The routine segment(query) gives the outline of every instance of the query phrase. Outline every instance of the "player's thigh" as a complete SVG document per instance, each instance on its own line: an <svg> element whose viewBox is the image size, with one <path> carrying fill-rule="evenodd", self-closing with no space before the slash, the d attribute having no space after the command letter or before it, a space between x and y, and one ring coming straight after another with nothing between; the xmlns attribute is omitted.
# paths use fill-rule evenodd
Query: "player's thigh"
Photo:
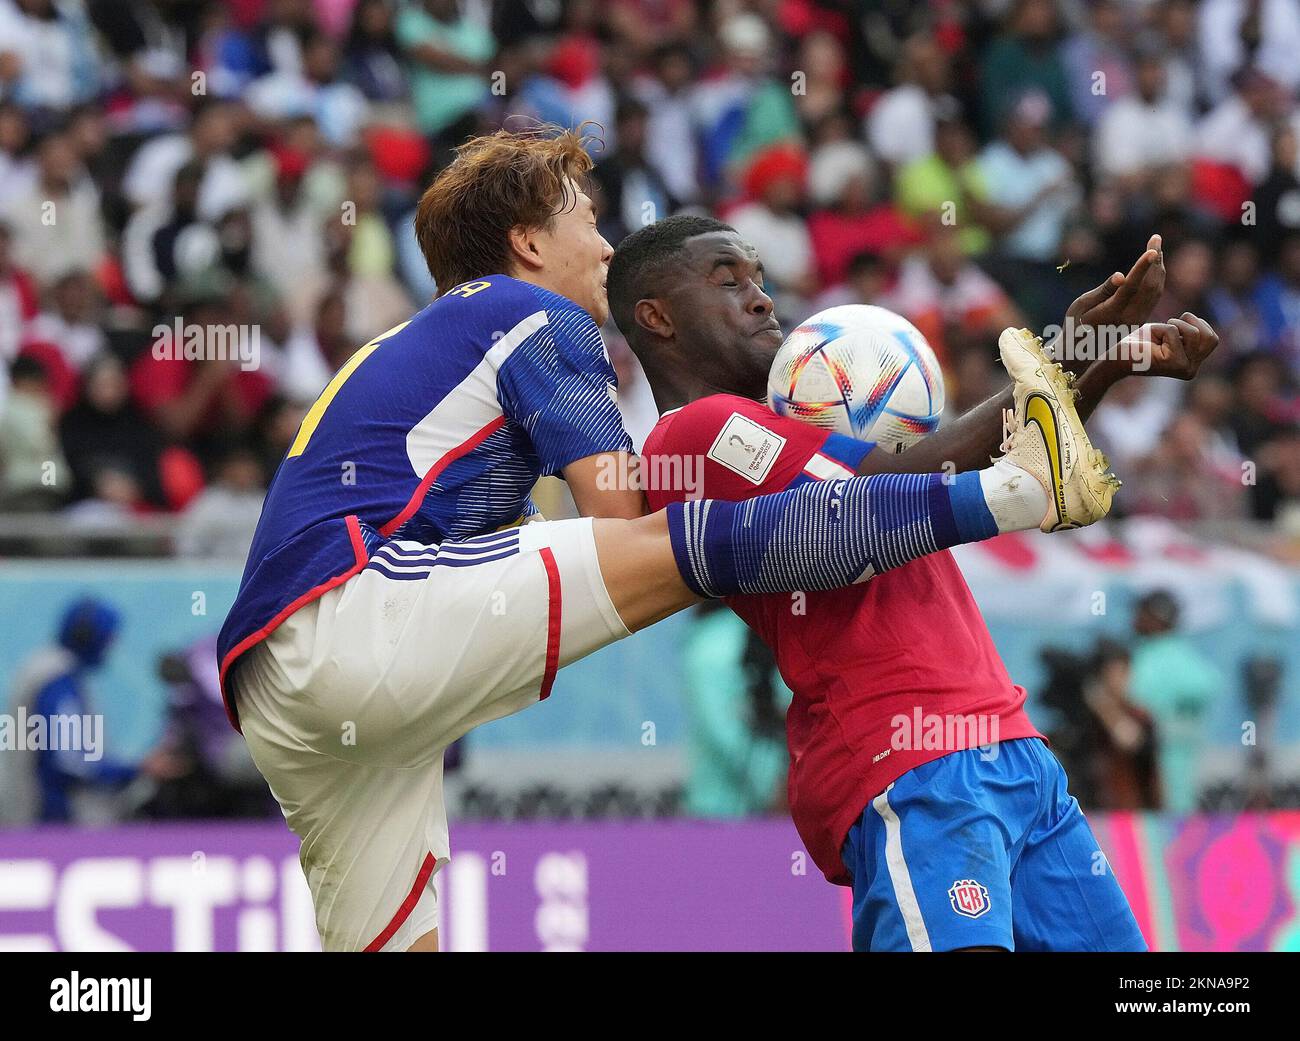
<svg viewBox="0 0 1300 1041"><path fill-rule="evenodd" d="M866 807L862 818L852 829L843 854L853 878L853 944L856 951L947 951L976 947L1012 949L1009 831L999 811L979 794L970 760L981 753L975 750L958 752L904 774Z"/></svg>
<svg viewBox="0 0 1300 1041"><path fill-rule="evenodd" d="M360 573L296 612L266 639L259 665L264 686L276 690L300 740L315 750L365 766L414 767L434 761L442 749L474 727L519 710L547 696L556 669L628 634L602 584L591 520L541 522L481 537L429 545L397 539L378 548Z"/></svg>
<svg viewBox="0 0 1300 1041"><path fill-rule="evenodd" d="M358 614L360 623L379 615L389 642L382 683L370 697L378 703L373 717L382 720L389 763L412 764L484 723L518 711L548 696L558 669L629 634L613 606L602 578L590 519L534 523L495 535L440 544L434 563L423 566L401 563L402 555L387 548L379 550L359 578L371 587L357 590L357 602L340 606L343 621Z"/></svg>
<svg viewBox="0 0 1300 1041"><path fill-rule="evenodd" d="M1079 805L1068 792L1064 772L1051 752L1043 745L1041 755L1047 810L1029 833L1012 874L1014 932L1018 950L1095 951L1144 951L1148 948L1126 898Z"/></svg>

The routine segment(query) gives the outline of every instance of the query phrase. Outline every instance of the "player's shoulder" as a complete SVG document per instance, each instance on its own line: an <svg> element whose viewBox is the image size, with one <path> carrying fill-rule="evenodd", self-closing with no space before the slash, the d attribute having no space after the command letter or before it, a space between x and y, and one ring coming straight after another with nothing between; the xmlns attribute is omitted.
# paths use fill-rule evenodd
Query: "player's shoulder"
<svg viewBox="0 0 1300 1041"><path fill-rule="evenodd" d="M664 413L654 429L666 435L669 431L696 431L709 426L720 426L736 414L755 422L780 421L778 417L762 403L739 395L729 394L715 394L697 399L681 407Z"/></svg>
<svg viewBox="0 0 1300 1041"><path fill-rule="evenodd" d="M533 341L543 328L550 330L544 341L557 345L565 353L604 354L604 347L599 328L589 313L564 296L530 283L504 275L494 275L461 284L441 295L434 306L441 316L464 327L478 329L491 329L493 342L510 336L510 342Z"/></svg>
<svg viewBox="0 0 1300 1041"><path fill-rule="evenodd" d="M439 300L454 306L469 305L476 309L510 311L528 314L544 311L551 316L576 316L592 321L589 314L570 299L543 287L505 275L493 275L463 283L440 295Z"/></svg>
<svg viewBox="0 0 1300 1041"><path fill-rule="evenodd" d="M697 399L681 407L663 413L645 442L642 454L647 456L661 452L706 451L709 445L700 445L706 440L710 442L736 420L751 429L765 426L769 428L780 420L764 404L739 395L729 394L715 394Z"/></svg>
<svg viewBox="0 0 1300 1041"><path fill-rule="evenodd" d="M463 316L485 313L525 312L539 310L538 301L532 290L536 288L520 280L504 275L491 275L483 278L469 280L443 292L438 296L435 306L446 312L456 312Z"/></svg>

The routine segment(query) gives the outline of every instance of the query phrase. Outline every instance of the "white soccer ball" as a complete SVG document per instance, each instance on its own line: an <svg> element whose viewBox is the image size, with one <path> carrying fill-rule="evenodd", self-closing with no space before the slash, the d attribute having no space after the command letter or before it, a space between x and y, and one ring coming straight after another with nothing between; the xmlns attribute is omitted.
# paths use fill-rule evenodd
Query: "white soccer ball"
<svg viewBox="0 0 1300 1041"><path fill-rule="evenodd" d="M774 412L865 441L891 452L901 452L937 428L944 406L943 377L936 356L921 332L906 319L884 308L871 305L846 305L829 308L807 319L787 336L769 371L768 405Z"/></svg>

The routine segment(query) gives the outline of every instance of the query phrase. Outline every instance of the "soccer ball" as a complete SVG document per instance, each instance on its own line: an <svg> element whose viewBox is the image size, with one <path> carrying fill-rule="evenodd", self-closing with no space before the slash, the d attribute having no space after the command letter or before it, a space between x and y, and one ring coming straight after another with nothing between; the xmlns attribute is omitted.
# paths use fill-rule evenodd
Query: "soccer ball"
<svg viewBox="0 0 1300 1041"><path fill-rule="evenodd" d="M889 452L902 452L938 427L944 405L943 375L935 355L922 333L906 319L884 308L870 305L846 305L829 308L807 319L787 336L773 363L768 381L768 403L773 412L872 443Z"/></svg>

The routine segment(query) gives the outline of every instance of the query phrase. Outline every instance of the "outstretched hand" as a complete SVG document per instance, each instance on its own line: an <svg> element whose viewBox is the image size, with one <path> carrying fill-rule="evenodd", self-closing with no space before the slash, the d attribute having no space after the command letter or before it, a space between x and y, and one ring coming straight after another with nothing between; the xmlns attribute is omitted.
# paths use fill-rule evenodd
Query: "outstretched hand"
<svg viewBox="0 0 1300 1041"><path fill-rule="evenodd" d="M1160 235L1152 235L1145 251L1138 259L1127 274L1116 272L1100 285L1077 298L1067 310L1066 317L1076 323L1091 327L1124 325L1136 327L1146 322L1164 290L1166 276Z"/></svg>

